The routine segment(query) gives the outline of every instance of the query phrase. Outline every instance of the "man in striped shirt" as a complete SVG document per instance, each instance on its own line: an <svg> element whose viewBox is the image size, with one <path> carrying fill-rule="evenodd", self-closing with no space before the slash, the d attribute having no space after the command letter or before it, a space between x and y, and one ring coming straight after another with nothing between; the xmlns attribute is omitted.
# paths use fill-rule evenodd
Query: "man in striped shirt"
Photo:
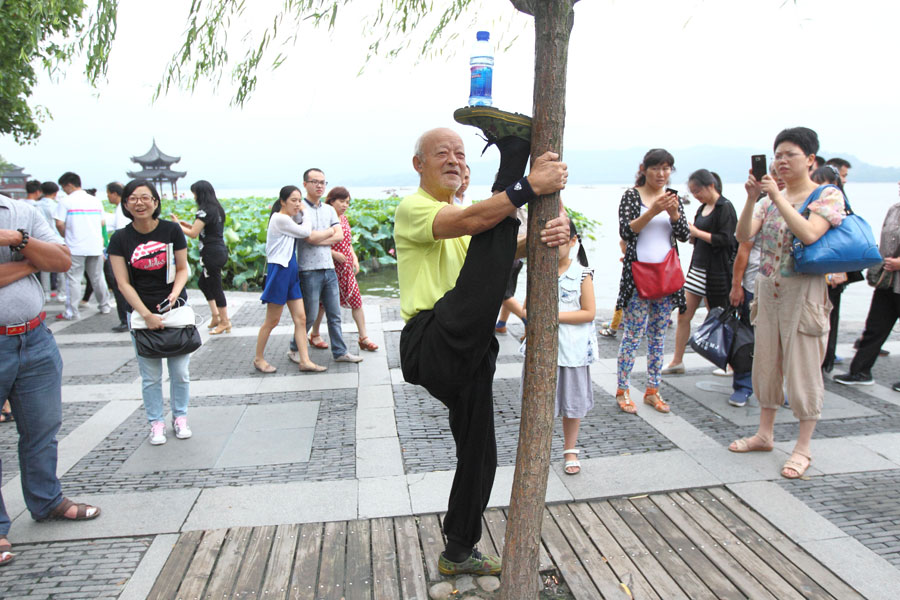
<svg viewBox="0 0 900 600"><path fill-rule="evenodd" d="M71 253L72 265L66 275L66 307L64 312L55 317L59 320L79 320L78 302L82 295L81 281L85 273L90 281L101 313L106 314L110 312L108 289L103 274L103 237L102 233L103 213L102 205L100 200L81 189L81 179L76 173L66 172L57 181L67 196L59 200L54 216L57 227Z"/></svg>

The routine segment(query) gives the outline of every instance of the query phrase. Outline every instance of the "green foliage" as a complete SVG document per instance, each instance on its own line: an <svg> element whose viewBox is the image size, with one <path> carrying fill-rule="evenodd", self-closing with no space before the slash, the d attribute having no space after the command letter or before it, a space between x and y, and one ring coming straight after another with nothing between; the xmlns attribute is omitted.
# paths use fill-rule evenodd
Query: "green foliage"
<svg viewBox="0 0 900 600"><path fill-rule="evenodd" d="M0 135L12 135L16 142L22 143L34 140L40 135L39 123L50 115L44 107L32 105L29 101L36 79L35 63L40 64L51 76L60 64L68 63L77 48L73 44L59 41L79 34L83 28L83 12L86 4L81 0L6 0L0 2L0 88Z"/></svg>
<svg viewBox="0 0 900 600"><path fill-rule="evenodd" d="M570 208L566 208L570 219L575 223L576 229L581 236L595 241L597 237L592 233L602 224L598 221L592 219L578 211Z"/></svg>

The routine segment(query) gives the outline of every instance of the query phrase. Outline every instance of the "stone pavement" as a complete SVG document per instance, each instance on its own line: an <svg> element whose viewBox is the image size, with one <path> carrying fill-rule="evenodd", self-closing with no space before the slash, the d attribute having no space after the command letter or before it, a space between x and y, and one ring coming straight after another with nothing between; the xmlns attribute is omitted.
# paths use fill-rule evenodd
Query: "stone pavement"
<svg viewBox="0 0 900 600"><path fill-rule="evenodd" d="M330 367L326 374L299 373L285 355L292 329L287 312L269 342L267 358L279 372L263 376L250 365L263 310L255 293L228 293L234 325L233 333L210 338L203 327L204 346L193 355L190 418L195 437L183 442L170 433L166 446L149 447L136 363L128 335L110 332L116 317L87 309L81 322L51 324L65 361L59 471L67 496L103 506L99 520L82 523L34 523L26 511L19 486L14 426L0 424L0 458L3 464L3 498L14 522L9 536L18 558L0 572L0 598L145 598L181 532L204 529L359 519L444 512L456 457L443 406L417 387L404 383L399 370L399 308L397 300L366 298L368 335L382 347L358 365L334 363L328 350L312 350L313 359ZM562 473L562 431L557 421L547 503L633 495L723 485L868 598L895 598L900 585L900 394L889 388L900 376L900 339L895 335L885 346L893 355L878 360L875 386L849 388L827 381L825 410L813 443L814 462L805 480L787 481L778 476L798 426L788 410L778 415L776 451L768 454L737 455L726 451L730 440L753 432L759 411L755 401L740 410L726 405L731 380L711 376L711 366L695 354L686 355L687 374L666 377L661 394L672 402L673 412L664 416L641 404L637 418L620 412L613 402L617 341L600 338L601 359L592 367L596 406L581 424L582 474L570 478ZM521 324L514 322L503 337L494 388L499 464L491 505L508 506L518 437ZM838 355L852 357L851 343L863 324L843 322ZM632 383L639 398L646 363L639 358ZM347 313L344 326L349 346L356 351L355 326ZM209 316L203 299L193 290L192 301L199 314Z"/></svg>

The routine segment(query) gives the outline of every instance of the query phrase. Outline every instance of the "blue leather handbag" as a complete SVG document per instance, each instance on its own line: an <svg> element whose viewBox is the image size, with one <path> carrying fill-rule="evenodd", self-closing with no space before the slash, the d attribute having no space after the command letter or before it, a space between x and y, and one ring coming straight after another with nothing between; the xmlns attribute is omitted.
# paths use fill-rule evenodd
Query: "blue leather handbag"
<svg viewBox="0 0 900 600"><path fill-rule="evenodd" d="M882 260L870 226L863 218L853 212L846 196L844 194L845 215L840 225L831 227L815 242L809 245L805 245L795 237L792 244L792 251L795 272L821 274L858 271L880 263ZM829 184L819 186L806 200L798 212L807 216L809 204L819 198L822 192L829 187L837 187Z"/></svg>

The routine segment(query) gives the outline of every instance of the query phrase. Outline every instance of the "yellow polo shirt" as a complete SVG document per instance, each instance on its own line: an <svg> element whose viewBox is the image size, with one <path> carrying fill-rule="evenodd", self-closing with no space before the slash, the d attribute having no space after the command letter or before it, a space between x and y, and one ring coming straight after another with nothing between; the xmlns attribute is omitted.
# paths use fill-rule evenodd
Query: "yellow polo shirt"
<svg viewBox="0 0 900 600"><path fill-rule="evenodd" d="M470 236L438 240L434 239L432 226L435 216L448 203L440 202L420 188L415 193L404 198L398 206L395 216L394 234L397 256L402 318L407 321L421 311L432 309L434 305L446 292L454 287L467 253Z"/></svg>

